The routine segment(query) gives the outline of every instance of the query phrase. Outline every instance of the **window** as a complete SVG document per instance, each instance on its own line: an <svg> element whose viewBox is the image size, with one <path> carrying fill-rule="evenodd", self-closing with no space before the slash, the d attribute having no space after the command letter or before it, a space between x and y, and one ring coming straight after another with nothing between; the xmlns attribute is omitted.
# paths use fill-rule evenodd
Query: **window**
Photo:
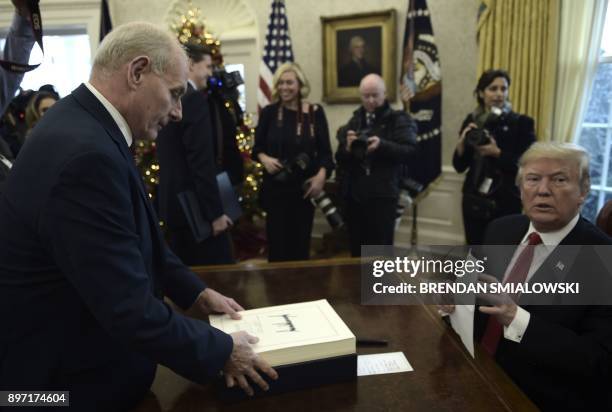
<svg viewBox="0 0 612 412"><path fill-rule="evenodd" d="M578 139L578 143L587 149L591 156L591 191L586 201L582 211L584 217L594 221L598 212L606 201L612 199L612 1L607 8L601 45L599 62L589 100L582 125L581 133Z"/></svg>
<svg viewBox="0 0 612 412"><path fill-rule="evenodd" d="M243 80L245 79L245 69L244 64L225 64L225 70L229 73L236 71L239 72ZM243 84L237 87L239 93L238 102L243 112L246 111L246 94L245 85Z"/></svg>
<svg viewBox="0 0 612 412"><path fill-rule="evenodd" d="M21 86L24 89L38 90L43 84L53 84L61 97L68 95L81 83L88 80L91 68L90 43L84 28L45 29L45 34L43 38L43 44L45 49L44 60L40 48L36 44L31 51L29 63L33 64L42 63L38 68L25 74ZM3 33L0 43L0 51L4 48L6 33Z"/></svg>

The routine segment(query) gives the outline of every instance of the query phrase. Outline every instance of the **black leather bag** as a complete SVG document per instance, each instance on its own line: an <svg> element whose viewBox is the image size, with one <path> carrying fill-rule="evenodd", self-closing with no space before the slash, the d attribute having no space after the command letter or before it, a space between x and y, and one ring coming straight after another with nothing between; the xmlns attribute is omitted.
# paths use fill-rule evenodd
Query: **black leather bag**
<svg viewBox="0 0 612 412"><path fill-rule="evenodd" d="M464 194L463 199L463 209L466 215L472 218L486 220L491 220L495 216L497 209L497 203L495 200L479 194Z"/></svg>

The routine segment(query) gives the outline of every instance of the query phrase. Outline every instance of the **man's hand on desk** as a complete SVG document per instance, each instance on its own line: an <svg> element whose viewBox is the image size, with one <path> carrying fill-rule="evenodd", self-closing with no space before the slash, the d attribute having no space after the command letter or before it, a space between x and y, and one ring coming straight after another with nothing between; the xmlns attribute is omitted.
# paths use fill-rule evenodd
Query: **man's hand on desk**
<svg viewBox="0 0 612 412"><path fill-rule="evenodd" d="M232 298L227 297L210 288L206 288L201 292L196 300L196 303L203 312L207 314L214 313L224 313L229 315L233 319L241 319L241 315L237 312L245 309Z"/></svg>
<svg viewBox="0 0 612 412"><path fill-rule="evenodd" d="M227 386L232 387L237 384L241 388L251 397L254 393L246 378L248 377L266 392L269 388L265 380L260 376L258 370L264 373L274 380L278 379L278 374L267 362L259 358L250 345L258 342L258 338L250 335L246 332L241 331L231 334L234 344L232 352L224 367L223 371Z"/></svg>

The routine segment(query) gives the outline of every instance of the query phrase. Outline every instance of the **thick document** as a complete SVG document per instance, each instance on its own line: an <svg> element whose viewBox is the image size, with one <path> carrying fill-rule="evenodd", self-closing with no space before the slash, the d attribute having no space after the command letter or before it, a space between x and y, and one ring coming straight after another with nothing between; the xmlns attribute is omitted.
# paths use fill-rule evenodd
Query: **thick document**
<svg viewBox="0 0 612 412"><path fill-rule="evenodd" d="M178 194L177 195L180 204L189 226L196 241L201 242L212 235L212 222L207 221L203 216L196 194L192 191L185 191ZM223 211L232 221L236 221L242 214L242 210L240 206L238 197L232 186L226 171L216 175Z"/></svg>
<svg viewBox="0 0 612 412"><path fill-rule="evenodd" d="M356 379L357 373L356 340L355 336L325 299L314 301L249 310L241 312L242 320L233 320L227 315L210 315L210 325L229 333L243 330L259 338L259 342L252 346L255 352L277 370L280 378L276 381L270 381L270 394L278 393ZM231 400L246 398L239 388L222 389L222 397Z"/></svg>

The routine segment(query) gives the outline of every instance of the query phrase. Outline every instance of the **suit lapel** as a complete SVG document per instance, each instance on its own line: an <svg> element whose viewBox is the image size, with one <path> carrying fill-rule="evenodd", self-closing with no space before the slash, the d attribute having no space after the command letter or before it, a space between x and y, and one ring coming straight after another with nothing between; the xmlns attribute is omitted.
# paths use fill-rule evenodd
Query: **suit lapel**
<svg viewBox="0 0 612 412"><path fill-rule="evenodd" d="M146 192L142 178L135 165L133 156L124 137L115 121L110 114L102 104L90 91L86 86L82 84L72 94L77 101L102 125L111 139L118 148L129 167L130 173L137 183L140 195L147 207L147 211L155 216L154 212L150 204L150 200Z"/></svg>
<svg viewBox="0 0 612 412"><path fill-rule="evenodd" d="M572 269L580 253L582 232L584 222L580 219L576 225L552 252L548 256L529 281L530 284L539 283L553 284L567 281L567 276L572 273ZM554 294L549 297L543 294L537 295L528 295L521 299L520 303L526 305L535 303L540 304L554 304L557 298Z"/></svg>
<svg viewBox="0 0 612 412"><path fill-rule="evenodd" d="M136 167L134 159L125 139L114 119L102 104L90 91L86 86L83 84L72 92L72 96L103 126L109 137L117 147L126 162L132 178L136 183L137 190L141 199L145 206L153 248L153 255L150 259L158 261L158 265L154 265L153 271L156 266L161 269L161 255L160 251L162 239L159 232L158 219L147 193L140 173ZM156 291L159 292L159 287L158 282L154 282ZM158 278L153 273L153 279Z"/></svg>

